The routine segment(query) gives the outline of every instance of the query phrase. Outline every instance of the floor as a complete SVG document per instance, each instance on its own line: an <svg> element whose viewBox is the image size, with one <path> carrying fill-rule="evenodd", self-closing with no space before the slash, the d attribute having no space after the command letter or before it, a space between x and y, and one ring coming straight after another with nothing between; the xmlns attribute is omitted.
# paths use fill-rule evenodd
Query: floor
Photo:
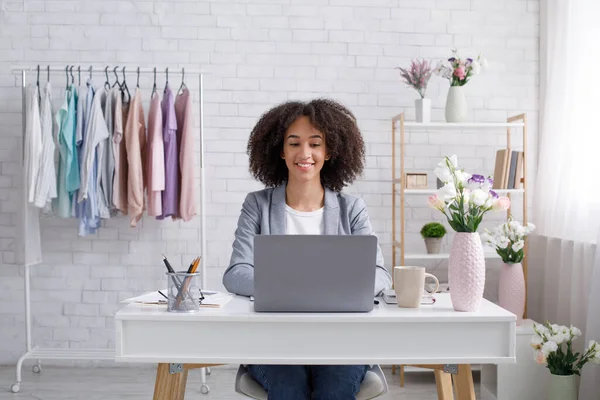
<svg viewBox="0 0 600 400"><path fill-rule="evenodd" d="M31 365L23 366L23 378L20 392L14 395L9 389L15 381L15 366L0 366L0 399L52 400L152 400L156 368L147 367L134 367L130 368L118 367L89 367L83 368L75 367L45 366L40 374L32 373ZM437 399L434 375L431 371L405 373L405 386L400 388L398 370L393 376L390 367L384 367L390 391L386 396L379 398L383 400L401 399L406 400ZM236 370L230 366L213 368L207 382L210 387L210 393L206 395L200 394L201 384L200 370L191 370L189 374L186 395L186 400L219 399L242 399L246 397L236 394L233 388ZM475 370L474 377L476 394L479 399L479 373Z"/></svg>

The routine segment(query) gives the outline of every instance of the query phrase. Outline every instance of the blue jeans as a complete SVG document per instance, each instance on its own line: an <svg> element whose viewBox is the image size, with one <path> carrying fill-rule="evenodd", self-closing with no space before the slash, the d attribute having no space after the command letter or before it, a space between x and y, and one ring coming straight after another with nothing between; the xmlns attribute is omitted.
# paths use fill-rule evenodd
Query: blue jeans
<svg viewBox="0 0 600 400"><path fill-rule="evenodd" d="M346 366L342 365L315 365L311 366L291 365L247 365L250 375L268 392L268 400L348 400L355 399L355 395L359 392L361 383L368 369L367 365Z"/></svg>

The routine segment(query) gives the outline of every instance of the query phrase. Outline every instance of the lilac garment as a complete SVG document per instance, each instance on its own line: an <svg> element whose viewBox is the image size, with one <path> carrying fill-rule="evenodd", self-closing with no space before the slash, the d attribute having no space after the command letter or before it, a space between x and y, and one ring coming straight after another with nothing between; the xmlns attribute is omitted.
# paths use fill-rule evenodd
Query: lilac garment
<svg viewBox="0 0 600 400"><path fill-rule="evenodd" d="M174 105L174 96L169 86L165 88L162 102L163 124L164 157L165 183L165 189L162 193L162 215L155 217L158 219L163 219L169 216L176 218L178 216L179 198L179 176L178 149L176 132L177 128L177 124Z"/></svg>

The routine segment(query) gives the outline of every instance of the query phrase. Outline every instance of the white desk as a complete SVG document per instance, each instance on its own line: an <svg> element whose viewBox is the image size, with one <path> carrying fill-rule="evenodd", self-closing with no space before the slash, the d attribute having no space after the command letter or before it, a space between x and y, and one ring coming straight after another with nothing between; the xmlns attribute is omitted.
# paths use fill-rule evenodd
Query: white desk
<svg viewBox="0 0 600 400"><path fill-rule="evenodd" d="M196 314L168 313L165 306L129 304L116 313L116 361L127 362L223 364L473 364L515 363L516 316L488 301L484 300L479 311L474 313L454 312L449 294L435 294L437 300L434 305L424 305L418 309L405 309L381 302L369 313L350 314L280 313L256 313L247 298L237 296L222 309L203 308Z"/></svg>

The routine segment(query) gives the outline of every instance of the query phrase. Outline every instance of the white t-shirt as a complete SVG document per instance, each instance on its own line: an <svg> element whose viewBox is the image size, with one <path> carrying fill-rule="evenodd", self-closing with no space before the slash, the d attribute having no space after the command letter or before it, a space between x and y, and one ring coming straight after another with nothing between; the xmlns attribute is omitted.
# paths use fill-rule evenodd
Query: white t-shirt
<svg viewBox="0 0 600 400"><path fill-rule="evenodd" d="M305 235L310 234L314 235L319 234L324 234L324 208L315 211L305 212L298 211L286 205L286 234L301 234Z"/></svg>

